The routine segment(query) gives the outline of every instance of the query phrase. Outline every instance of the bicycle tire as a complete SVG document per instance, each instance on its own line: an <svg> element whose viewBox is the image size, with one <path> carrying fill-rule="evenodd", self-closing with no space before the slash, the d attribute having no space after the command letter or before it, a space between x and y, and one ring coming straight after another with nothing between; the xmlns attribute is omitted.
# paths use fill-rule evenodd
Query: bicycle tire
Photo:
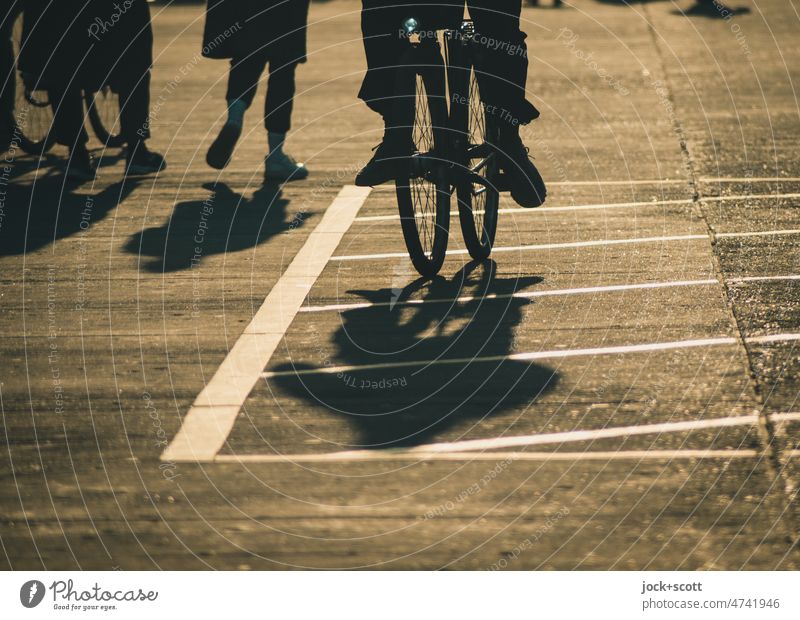
<svg viewBox="0 0 800 620"><path fill-rule="evenodd" d="M447 135L448 116L446 97L444 63L438 44L429 43L408 48L401 58L396 91L399 105L407 104L408 93L413 83L413 120L410 127L416 151L396 180L396 192L404 240L414 267L422 276L430 278L436 275L442 267L448 243L451 193L446 169L448 160Z"/></svg>
<svg viewBox="0 0 800 620"><path fill-rule="evenodd" d="M47 92L42 88L29 88L21 72L15 68L15 89L14 108L11 112L11 118L9 124L13 131L12 139L24 152L34 155L42 155L51 148L55 140L52 130L53 120L53 113ZM12 35L14 58L18 59L22 43L23 29L23 16L21 12L15 19Z"/></svg>
<svg viewBox="0 0 800 620"><path fill-rule="evenodd" d="M96 137L108 148L114 148L121 147L125 141L120 133L112 133L112 129L119 127L119 97L107 86L95 92L84 91L84 100L90 125Z"/></svg>
<svg viewBox="0 0 800 620"><path fill-rule="evenodd" d="M480 82L469 43L457 43L466 47L465 62L459 71L465 96L454 100L453 105L461 106L460 112L453 111L455 133L460 137L456 140L460 146L458 155L459 171L456 191L460 225L464 242L471 257L475 260L484 260L490 256L494 242L498 220L499 200L498 180L500 175L498 158L495 149L498 131L496 121L486 111L480 93Z"/></svg>

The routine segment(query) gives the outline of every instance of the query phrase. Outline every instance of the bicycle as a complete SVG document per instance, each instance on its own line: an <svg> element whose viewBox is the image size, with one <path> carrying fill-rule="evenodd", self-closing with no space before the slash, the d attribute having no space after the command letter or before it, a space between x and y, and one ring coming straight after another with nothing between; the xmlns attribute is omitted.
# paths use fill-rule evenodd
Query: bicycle
<svg viewBox="0 0 800 620"><path fill-rule="evenodd" d="M456 194L462 235L469 253L474 260L483 260L490 255L494 241L498 218L499 192L504 190L497 149L498 122L487 112L481 94L487 87L480 69L482 55L471 20L464 20L459 28L443 30L444 58L438 37L425 36L416 19L410 17L403 24L409 43L400 60L395 91L399 118L406 118L415 148L407 164L396 179L396 192L404 240L414 267L425 277L435 276L443 265L449 237L451 197ZM413 111L408 108L413 101Z"/></svg>
<svg viewBox="0 0 800 620"><path fill-rule="evenodd" d="M56 140L52 132L53 113L46 85L35 76L27 74L15 67L15 87L14 109L10 111L13 135L20 148L28 154L41 155L47 152ZM108 128L115 128L119 109L119 98L107 85L95 91L83 90L83 97L89 123L96 137L107 147L116 148L125 144L122 136ZM13 33L14 59L19 58L23 40L23 15L21 11L15 18Z"/></svg>

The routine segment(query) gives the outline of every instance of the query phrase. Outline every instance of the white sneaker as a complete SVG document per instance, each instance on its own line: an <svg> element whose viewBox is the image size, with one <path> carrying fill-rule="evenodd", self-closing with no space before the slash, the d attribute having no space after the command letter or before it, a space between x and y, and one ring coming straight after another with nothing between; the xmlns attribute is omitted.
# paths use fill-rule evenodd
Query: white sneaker
<svg viewBox="0 0 800 620"><path fill-rule="evenodd" d="M310 173L303 163L298 163L290 156L282 151L275 151L267 156L265 160L265 174L264 176L266 180L283 181L298 180L305 179Z"/></svg>

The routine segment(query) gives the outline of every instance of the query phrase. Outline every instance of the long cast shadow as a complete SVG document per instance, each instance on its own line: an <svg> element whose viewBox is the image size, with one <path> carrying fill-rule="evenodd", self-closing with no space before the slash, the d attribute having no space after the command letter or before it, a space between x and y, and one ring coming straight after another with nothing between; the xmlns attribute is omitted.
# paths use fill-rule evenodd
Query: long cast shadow
<svg viewBox="0 0 800 620"><path fill-rule="evenodd" d="M35 251L59 239L65 238L87 230L93 225L106 217L133 192L142 180L131 178L116 182L95 193L77 194L76 189L80 186L67 180L64 176L46 174L29 183L19 183L12 181L7 184L0 183L0 216L0 256L18 255Z"/></svg>
<svg viewBox="0 0 800 620"><path fill-rule="evenodd" d="M152 259L144 263L144 268L154 273L169 272L187 269L211 255L233 252L254 247L280 233L303 225L306 215L300 212L292 218L287 218L287 208L289 201L281 196L281 188L279 184L268 183L257 189L250 198L233 191L224 183L210 183L203 186L209 193L205 199L182 202L176 205L172 214L163 225L146 229L135 234L126 242L125 251Z"/></svg>
<svg viewBox="0 0 800 620"><path fill-rule="evenodd" d="M356 429L357 440L341 446L378 449L414 445L444 438L447 430L456 427L459 432L447 435L448 440L470 429L472 425L515 407L524 413L538 397L555 386L559 378L556 372L540 364L503 359L515 349L514 333L521 320L523 308L532 301L509 295L542 281L540 277L497 278L493 261L469 264L451 279L438 278L428 283L420 279L402 289L390 289L349 291L376 305L341 312L341 325L334 334L335 353L329 359L320 348L317 364L286 364L268 370L286 373L268 381L288 393L344 417ZM328 374L303 374L304 370L321 367L360 366L386 364L379 368L350 370ZM409 367L395 366L404 362L438 360L431 364ZM422 303L407 303L410 297L420 291ZM321 334L311 334L314 339L321 339ZM450 364L445 360L461 360Z"/></svg>

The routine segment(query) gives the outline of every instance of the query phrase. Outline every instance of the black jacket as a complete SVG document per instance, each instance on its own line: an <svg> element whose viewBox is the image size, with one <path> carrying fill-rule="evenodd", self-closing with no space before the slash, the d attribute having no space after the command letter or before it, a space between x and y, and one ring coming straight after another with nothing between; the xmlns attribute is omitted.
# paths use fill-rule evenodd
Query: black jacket
<svg viewBox="0 0 800 620"><path fill-rule="evenodd" d="M208 0L202 52L203 56L210 58L240 58L255 54L262 54L274 63L285 64L306 62L306 32L309 4L309 0Z"/></svg>
<svg viewBox="0 0 800 620"><path fill-rule="evenodd" d="M24 15L23 42L19 63L22 71L42 79L44 83L69 81L74 77L82 87L95 89L104 84L115 86L125 81L137 80L151 67L153 39L149 8L146 0L24 0Z"/></svg>

